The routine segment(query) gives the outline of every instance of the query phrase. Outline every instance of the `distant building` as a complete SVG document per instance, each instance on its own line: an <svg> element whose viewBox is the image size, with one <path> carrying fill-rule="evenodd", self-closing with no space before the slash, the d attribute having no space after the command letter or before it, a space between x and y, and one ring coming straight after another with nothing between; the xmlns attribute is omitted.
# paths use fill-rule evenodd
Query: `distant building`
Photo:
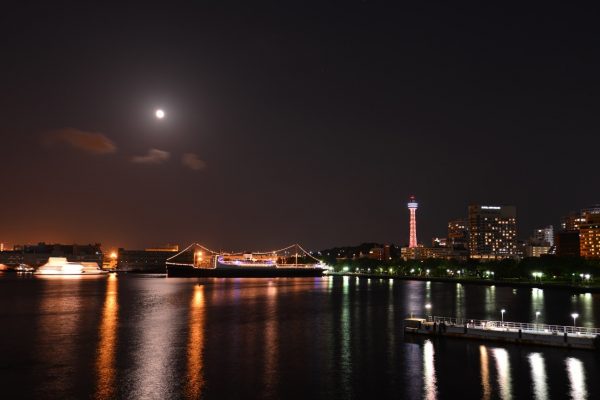
<svg viewBox="0 0 600 400"><path fill-rule="evenodd" d="M556 232L555 237L556 255L563 257L578 257L580 254L580 239L578 230L570 231L565 230L565 231Z"/></svg>
<svg viewBox="0 0 600 400"><path fill-rule="evenodd" d="M456 220L448 221L448 229L447 246L449 249L449 257L457 259L466 259L469 255L469 240L468 221L463 219Z"/></svg>
<svg viewBox="0 0 600 400"><path fill-rule="evenodd" d="M523 247L523 255L526 257L540 257L543 255L549 254L554 245L554 230L552 224L543 228L539 228L534 230L532 235L527 242Z"/></svg>
<svg viewBox="0 0 600 400"><path fill-rule="evenodd" d="M390 260L392 259L391 252L391 245L387 244L385 244L383 248L384 250L384 259L386 260Z"/></svg>
<svg viewBox="0 0 600 400"><path fill-rule="evenodd" d="M541 245L545 244L550 247L554 245L554 229L552 225L550 225L543 228L539 228L534 230L532 237L529 242Z"/></svg>
<svg viewBox="0 0 600 400"><path fill-rule="evenodd" d="M164 244L164 245L149 247L151 248L146 248L145 251L152 252L179 252L179 245L175 244Z"/></svg>
<svg viewBox="0 0 600 400"><path fill-rule="evenodd" d="M361 252L359 256L359 258L366 258L381 261L385 259L385 249L382 247L373 247L365 254Z"/></svg>
<svg viewBox="0 0 600 400"><path fill-rule="evenodd" d="M587 258L596 258L596 244L595 227L600 218L600 205L595 205L583 209L579 212L572 212L562 218L561 225L561 231L555 235L556 254L560 256L579 256Z"/></svg>
<svg viewBox="0 0 600 400"><path fill-rule="evenodd" d="M585 213L586 222L580 225L579 233L580 247L580 256L584 258L593 259L600 259L600 213Z"/></svg>
<svg viewBox="0 0 600 400"><path fill-rule="evenodd" d="M481 259L494 259L513 258L518 256L517 241L516 218L516 206L472 205L468 207L469 245L470 257Z"/></svg>
<svg viewBox="0 0 600 400"><path fill-rule="evenodd" d="M12 250L0 252L0 263L8 265L17 265L22 263L32 266L39 266L48 262L49 257L63 257L72 262L94 262L101 266L103 262L103 254L99 243L86 245L70 244L47 244L43 242L34 245L16 245Z"/></svg>
<svg viewBox="0 0 600 400"><path fill-rule="evenodd" d="M432 247L447 247L447 238L444 238L436 237L432 239Z"/></svg>
<svg viewBox="0 0 600 400"><path fill-rule="evenodd" d="M581 214L581 212L571 212L566 216L562 217L561 222L561 231L578 231L581 224L585 222L585 218Z"/></svg>
<svg viewBox="0 0 600 400"><path fill-rule="evenodd" d="M152 248L144 250L128 250L121 248L118 250L117 259L117 271L136 272L161 273L166 273L166 259L178 253L179 246L164 249L162 248Z"/></svg>
<svg viewBox="0 0 600 400"><path fill-rule="evenodd" d="M409 247L405 247L401 248L401 255L404 260L421 260L433 258L436 259L444 259L449 258L449 249L446 247L425 247L421 245L414 248Z"/></svg>
<svg viewBox="0 0 600 400"><path fill-rule="evenodd" d="M546 245L527 244L524 248L524 256L527 257L540 257L543 255L549 254L551 247Z"/></svg>

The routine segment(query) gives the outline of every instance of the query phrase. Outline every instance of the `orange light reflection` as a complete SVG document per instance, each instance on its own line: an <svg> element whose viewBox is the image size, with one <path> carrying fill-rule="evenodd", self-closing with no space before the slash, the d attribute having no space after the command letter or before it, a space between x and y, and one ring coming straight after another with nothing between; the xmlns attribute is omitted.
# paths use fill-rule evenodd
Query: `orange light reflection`
<svg viewBox="0 0 600 400"><path fill-rule="evenodd" d="M205 310L204 285L195 285L192 297L190 310L189 325L188 356L188 375L186 391L188 398L200 398L203 386L204 386L203 367L204 334Z"/></svg>
<svg viewBox="0 0 600 400"><path fill-rule="evenodd" d="M118 281L116 275L110 275L107 281L106 292L100 328L96 367L98 380L97 385L96 398L112 398L116 395L114 394L116 369L115 364L117 340L118 310Z"/></svg>

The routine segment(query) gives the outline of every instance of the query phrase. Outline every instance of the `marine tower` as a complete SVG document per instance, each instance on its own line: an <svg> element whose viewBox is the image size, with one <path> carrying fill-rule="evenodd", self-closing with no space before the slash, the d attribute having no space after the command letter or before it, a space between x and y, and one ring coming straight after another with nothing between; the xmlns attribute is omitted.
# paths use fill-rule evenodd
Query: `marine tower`
<svg viewBox="0 0 600 400"><path fill-rule="evenodd" d="M418 207L418 203L417 203L414 195L410 197L408 204L408 208L410 213L410 229L409 248L417 248L416 220L416 211Z"/></svg>

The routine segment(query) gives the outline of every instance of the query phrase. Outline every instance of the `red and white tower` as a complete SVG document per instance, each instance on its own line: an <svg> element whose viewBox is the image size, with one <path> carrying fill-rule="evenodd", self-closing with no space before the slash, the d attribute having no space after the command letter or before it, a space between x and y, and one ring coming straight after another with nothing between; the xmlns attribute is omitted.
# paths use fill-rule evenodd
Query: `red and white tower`
<svg viewBox="0 0 600 400"><path fill-rule="evenodd" d="M416 201L415 196L411 196L408 203L408 207L410 214L410 231L409 248L416 248L417 246L416 221L416 211L418 207L418 203Z"/></svg>

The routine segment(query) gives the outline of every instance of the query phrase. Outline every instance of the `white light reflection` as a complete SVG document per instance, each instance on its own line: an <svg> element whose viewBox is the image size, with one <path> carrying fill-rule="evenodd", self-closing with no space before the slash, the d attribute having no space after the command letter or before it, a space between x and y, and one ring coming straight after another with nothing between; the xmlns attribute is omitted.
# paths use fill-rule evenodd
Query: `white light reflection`
<svg viewBox="0 0 600 400"><path fill-rule="evenodd" d="M593 298L591 293L583 293L578 296L578 302L577 300L578 308L576 309L580 310L581 318L577 320L581 326L592 327L596 327L594 316L594 312L593 307L594 305Z"/></svg>
<svg viewBox="0 0 600 400"><path fill-rule="evenodd" d="M435 367L434 348L431 340L425 340L423 350L423 368L424 390L424 398L428 400L433 400L437 398L437 387Z"/></svg>
<svg viewBox="0 0 600 400"><path fill-rule="evenodd" d="M340 327L341 335L340 340L341 354L340 354L342 382L343 387L348 388L351 383L352 371L351 344L351 335L350 304L348 288L349 276L343 276L343 290L342 311L340 314ZM349 393L344 393L344 397L349 397Z"/></svg>
<svg viewBox="0 0 600 400"><path fill-rule="evenodd" d="M570 394L572 399L587 399L587 390L585 380L585 375L584 371L583 364L580 360L572 357L566 358L566 366L569 380L570 384Z"/></svg>
<svg viewBox="0 0 600 400"><path fill-rule="evenodd" d="M464 303L465 295L463 285L459 283L456 284L455 297L455 306L456 304L455 316L458 318L464 318Z"/></svg>
<svg viewBox="0 0 600 400"><path fill-rule="evenodd" d="M512 386L510 370L510 364L508 354L506 350L501 348L493 348L492 352L496 362L496 367L498 376L497 379L500 391L500 397L503 399L512 399Z"/></svg>
<svg viewBox="0 0 600 400"><path fill-rule="evenodd" d="M348 294L349 286L349 276L344 276L343 279L343 294Z"/></svg>
<svg viewBox="0 0 600 400"><path fill-rule="evenodd" d="M169 297L178 289L172 285L148 284L148 290L139 296L140 312L141 318L138 322L137 336L130 350L133 356L132 375L132 398L157 398L164 399L169 397L174 386L179 384L174 377L175 370L169 367L173 362L174 350L185 348L184 336L175 334L176 330L181 326L176 323L182 320L182 312L185 308L177 307L174 302L169 301Z"/></svg>
<svg viewBox="0 0 600 400"><path fill-rule="evenodd" d="M545 318L544 299L544 293L543 289L536 288L532 288L531 293L531 306L532 320L536 320L535 314L536 310L540 312L540 316L537 323L543 323Z"/></svg>
<svg viewBox="0 0 600 400"><path fill-rule="evenodd" d="M487 317L485 318L496 318L498 311L498 307L496 303L496 295L495 286L491 286L486 288L485 293L485 310Z"/></svg>
<svg viewBox="0 0 600 400"><path fill-rule="evenodd" d="M534 389L534 399L548 399L548 392L546 371L544 358L541 353L532 353L528 356L531 369L532 378Z"/></svg>

